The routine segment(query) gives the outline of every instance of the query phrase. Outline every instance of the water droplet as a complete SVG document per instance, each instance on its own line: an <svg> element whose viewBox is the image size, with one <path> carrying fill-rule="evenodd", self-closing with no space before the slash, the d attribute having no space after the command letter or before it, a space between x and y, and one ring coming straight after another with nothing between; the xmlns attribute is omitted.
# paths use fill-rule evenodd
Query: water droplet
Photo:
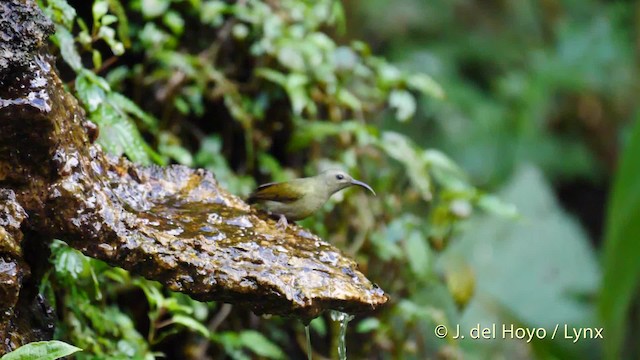
<svg viewBox="0 0 640 360"><path fill-rule="evenodd" d="M308 239L315 239L315 236L309 232L305 230L302 229L297 232L297 235Z"/></svg>
<svg viewBox="0 0 640 360"><path fill-rule="evenodd" d="M166 233L170 235L177 236L183 233L184 231L184 229L180 228L173 228L175 229L167 230Z"/></svg>
<svg viewBox="0 0 640 360"><path fill-rule="evenodd" d="M339 255L337 253L333 252L322 252L319 257L321 262L327 263L333 266L337 265Z"/></svg>
<svg viewBox="0 0 640 360"><path fill-rule="evenodd" d="M214 224L218 223L222 221L222 217L218 214L216 213L212 213L208 215L207 220L208 223Z"/></svg>
<svg viewBox="0 0 640 360"><path fill-rule="evenodd" d="M229 225L236 226L244 228L249 228L254 226L246 216L237 216L239 217L232 218L225 221L225 223Z"/></svg>

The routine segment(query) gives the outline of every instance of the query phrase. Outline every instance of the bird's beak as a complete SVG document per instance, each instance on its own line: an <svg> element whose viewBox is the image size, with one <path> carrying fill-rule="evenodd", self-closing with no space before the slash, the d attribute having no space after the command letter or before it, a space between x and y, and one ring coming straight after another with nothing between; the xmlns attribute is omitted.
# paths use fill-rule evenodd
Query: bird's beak
<svg viewBox="0 0 640 360"><path fill-rule="evenodd" d="M367 184L366 183L353 179L355 180L351 180L351 184L354 185L360 186L370 191L375 197L376 195L376 194L374 190Z"/></svg>

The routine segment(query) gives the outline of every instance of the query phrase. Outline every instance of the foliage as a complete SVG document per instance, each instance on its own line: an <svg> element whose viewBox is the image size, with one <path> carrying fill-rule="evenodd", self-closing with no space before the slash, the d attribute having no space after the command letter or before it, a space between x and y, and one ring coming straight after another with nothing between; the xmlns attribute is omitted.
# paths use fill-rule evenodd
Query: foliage
<svg viewBox="0 0 640 360"><path fill-rule="evenodd" d="M279 348L260 334L253 331L212 333L204 321L215 307L195 301L182 294L163 291L158 283L139 278L133 278L124 270L110 267L103 262L86 257L76 250L70 248L57 239L52 245L52 262L54 266L47 275L41 290L51 300L61 316L61 321L56 328L56 336L83 347L84 352L75 356L80 359L87 358L153 358L158 355L150 349L165 339L187 329L217 343L235 359L247 358L245 348L265 357L277 359L284 357ZM129 313L136 310L134 304L125 305L143 294L146 299L145 310L148 316L148 329L144 330L146 337L141 334Z"/></svg>
<svg viewBox="0 0 640 360"><path fill-rule="evenodd" d="M75 93L87 112L90 119L104 130L99 137L99 143L108 151L116 155L126 154L134 161L142 163L150 163L152 158L161 163L166 161L146 144L133 120L139 120L151 130L157 130L156 120L141 110L134 102L112 90L107 81L97 74L104 68L102 52L97 49L97 45L102 42L107 44L114 58L123 54L129 42L128 31L128 23L122 5L116 0L102 0L93 2L91 20L93 25L90 29L85 20L76 16L76 11L64 0L52 0L43 5L45 11L56 23L56 31L53 41L60 49L60 55L76 75L75 82ZM91 55L91 66L86 68L79 50ZM72 34L76 23L79 29L76 35ZM119 23L117 31L112 27Z"/></svg>
<svg viewBox="0 0 640 360"><path fill-rule="evenodd" d="M612 165L615 154L616 128L634 119L636 107L632 80L636 72L630 22L633 6L629 4L606 4L600 1L557 1L552 7L530 1L511 0L487 5L479 0L458 4L442 0L403 0L390 5L377 0L353 10L358 14L354 30L359 34L368 34L382 45L391 58L409 68L429 72L447 91L447 102L430 101L417 110L423 121L414 121L412 133L420 145L429 144L444 150L469 171L473 179L484 184L498 184L507 179L515 167L524 162L537 163L554 181L581 177L594 180L603 177L605 168Z"/></svg>
<svg viewBox="0 0 640 360"><path fill-rule="evenodd" d="M2 360L28 360L32 359L53 360L68 356L83 350L79 348L57 340L53 340L47 341L34 342L24 345L17 349L1 357Z"/></svg>
<svg viewBox="0 0 640 360"><path fill-rule="evenodd" d="M455 248L470 248L457 256L470 261L478 281L476 293L464 318L478 320L476 301L483 297L482 280L496 277L490 272L508 263L523 261L531 265L521 269L516 263L509 266L510 277L491 286L493 293L487 302L504 314L492 319L512 319L528 326L535 322L522 311L532 311L529 301L541 301L547 309L543 318L561 320L565 315L554 313L558 308L581 316L576 322L588 326L605 326L605 343L613 348L625 338L633 339L637 333L625 333L624 321L637 306L631 291L637 287L637 274L629 264L636 250L631 229L623 230L633 205L634 179L631 161L618 174L614 191L613 203L627 203L625 210L611 203L608 219L600 310L605 316L602 325L595 317L592 306L597 278L589 264L575 278L562 280L566 268L592 262L591 250L580 250L562 268L562 274L549 277L577 288L568 292L581 301L568 307L551 304L546 296L555 288L553 279L538 285L528 280L527 287L536 293L525 298L508 299L508 295L533 274L552 267L559 250L550 244L538 253L533 253L536 245L554 237L565 245L565 237L584 243L590 239L580 230L570 237L564 229L574 227L570 220L559 218L543 228L537 228L538 214L531 213L537 206L537 197L547 197L549 187L561 193L568 184L574 189L579 206L568 204L587 220L586 224L595 233L591 240L597 244L604 200L588 192L590 188L606 189L609 177L615 168L618 144L626 138L627 125L636 119L638 110L633 81L637 74L635 45L634 4L597 1L558 1L543 3L530 1L464 2L404 0L392 3L375 0L365 3L348 2L355 36L367 36L373 46L404 67L428 72L447 91L447 101L425 101L417 110L417 121L402 125L409 136L420 146L427 144L441 148L466 170L474 183L492 186L516 182L525 164L536 164L553 183L524 189L522 195L504 198L517 204L524 221L533 227L511 225L507 229L486 218L484 226L473 220L465 226ZM558 345L544 342L533 347L539 356L582 358L587 351L595 355L602 341L592 341L588 350L572 347L543 350L540 346ZM505 348L485 343L484 351L496 351L502 355L510 353ZM481 264L480 253L487 258L506 253L507 258ZM523 253L518 249L520 238L536 242ZM399 129L400 125L390 118L383 123L387 128ZM482 353L481 344L468 351L474 356ZM490 238L504 238L509 233L509 240L493 244ZM530 202L517 201L526 193L532 193ZM490 249L480 250L483 244L492 244Z"/></svg>
<svg viewBox="0 0 640 360"><path fill-rule="evenodd" d="M599 324L596 318L595 305L592 298L598 289L600 277L596 256L585 239L586 235L583 229L560 208L540 170L529 165L517 169L513 177L498 193L501 198L517 206L521 213L522 219L518 221L480 216L470 221L467 229L438 261L437 267L441 268L447 279L463 276L468 267L472 268L476 278L475 291L467 309L456 321L463 328L471 328L480 322L484 326L489 326L493 323L521 326L532 328L543 328L550 335L557 324L574 326L593 327ZM516 352L544 353L564 358L581 356L590 350L588 342L572 343L559 336L555 342L543 341L535 338L531 348L515 350L508 341L500 341L488 348L483 344L468 338L461 341L460 347L467 353L486 356ZM446 283L452 290L452 280ZM536 289L536 294L532 297L532 289Z"/></svg>
<svg viewBox="0 0 640 360"><path fill-rule="evenodd" d="M640 253L640 246L637 240L640 229L640 223L637 218L639 213L640 201L638 194L638 183L640 174L636 163L637 155L640 151L640 122L636 122L623 154L620 168L617 173L609 208L607 223L607 241L604 250L602 291L600 301L600 311L607 330L608 341L606 349L607 358L614 359L620 357L628 323L628 314L639 280L640 270L637 260Z"/></svg>
<svg viewBox="0 0 640 360"><path fill-rule="evenodd" d="M338 193L323 212L300 223L356 257L362 269L392 297L392 304L371 317L354 319L348 333L350 355L358 359L375 353L387 358L419 358L462 354L481 358L499 354L521 354L518 345L478 344L431 337L434 324L452 325L482 317L529 326L549 326L556 314L537 320L531 307L518 308L522 288L514 285L525 277L548 291L525 301L548 301L567 311L566 322L589 323L592 313L591 298L598 280L598 271L584 233L560 209L537 167L554 180L575 177L599 179L605 171L594 154L609 157L603 109L615 108L623 119L632 106L626 92L633 63L621 29L625 13L613 5L605 8L607 15L592 21L579 11L580 4L567 1L565 18L557 22L532 3L512 1L492 5L500 21L477 9L483 2L418 1L346 3L364 37L396 59L396 65L377 55L366 42L348 39L343 5L336 0L227 1L213 0L94 0L89 8L81 2L42 0L41 5L57 25L54 42L61 54L60 70L92 121L100 126L99 142L108 152L142 163L179 163L207 168L230 191L245 196L258 183L312 174L330 167L342 168L373 186L379 196L374 198L359 192ZM61 315L56 336L85 349L80 357L153 357L162 352L170 356L201 356L219 351L236 360L256 356L277 359L301 352L301 324L277 318L266 320L216 304L202 304L92 259L56 241L52 246L52 269L43 287ZM326 315L312 322L314 350L325 356L336 356L338 328ZM549 264L560 267L575 253L581 254L564 277L555 277L547 284L538 277ZM557 356L566 351L539 341L528 350ZM462 26L454 13L467 10L477 22ZM473 186L480 183L498 190L508 203ZM145 303L136 307L126 300L144 294ZM585 347L573 347L567 352L579 358ZM477 257L498 248L492 261ZM547 230L548 238L529 247L539 236ZM500 264L510 267L505 274L495 273ZM171 346L177 337L187 346ZM530 268L521 264L530 255ZM314 344L331 344L330 350ZM486 24L499 23L497 30Z"/></svg>
<svg viewBox="0 0 640 360"><path fill-rule="evenodd" d="M56 328L56 337L63 339L81 347L85 350L76 357L81 358L92 358L96 357L109 358L129 357L144 358L153 358L147 342L136 329L132 320L122 309L110 302L131 283L128 275L124 270L111 268L102 262L85 257L79 252L68 247L62 241L55 241L52 245L52 262L54 266L47 275L47 281L43 282L41 291L45 293L60 315L61 321Z"/></svg>

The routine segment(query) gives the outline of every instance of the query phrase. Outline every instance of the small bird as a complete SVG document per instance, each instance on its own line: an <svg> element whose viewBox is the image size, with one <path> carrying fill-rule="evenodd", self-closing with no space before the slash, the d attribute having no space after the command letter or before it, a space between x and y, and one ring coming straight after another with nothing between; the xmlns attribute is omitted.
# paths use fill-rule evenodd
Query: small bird
<svg viewBox="0 0 640 360"><path fill-rule="evenodd" d="M346 173L338 170L329 170L312 177L300 178L285 182L267 183L259 186L247 199L247 203L251 204L260 203L264 209L275 215L279 215L278 227L287 228L287 220L295 221L303 219L311 215L322 207L333 194L341 190L354 185L361 186L376 195L375 191L366 183L356 180Z"/></svg>

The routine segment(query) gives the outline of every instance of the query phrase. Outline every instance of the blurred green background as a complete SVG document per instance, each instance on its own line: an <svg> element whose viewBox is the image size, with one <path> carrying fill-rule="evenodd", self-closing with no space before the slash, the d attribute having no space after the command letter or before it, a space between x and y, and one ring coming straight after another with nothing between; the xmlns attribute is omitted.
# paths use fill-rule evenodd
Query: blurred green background
<svg viewBox="0 0 640 360"><path fill-rule="evenodd" d="M347 351L351 359L459 359L636 358L640 357L637 284L640 271L640 168L635 157L640 151L640 130L636 126L640 4L632 1L550 0L484 0L312 1L102 0L86 1L40 0L40 5L57 24L52 49L59 57L58 67L67 86L80 100L90 119L101 127L99 142L111 154L124 155L139 163L179 164L210 169L225 188L244 198L257 184L315 174L323 168L342 168L371 185L380 196L374 198L356 191L337 194L323 212L301 222L357 260L362 271L390 295L389 305L371 314L354 318L347 331ZM258 317L243 309L215 303L203 304L86 257L57 240L52 246L52 268L41 288L60 316L55 337L85 349L77 358L150 358L164 353L168 358L227 359L306 357L303 325L294 319ZM545 339L491 339L453 339L456 324L463 330L494 325L546 329ZM326 314L311 323L314 358L337 358L338 325ZM603 328L604 339L563 339L565 323L569 328ZM433 332L439 323L448 326L450 335L440 340ZM550 337L557 324L560 328L555 340Z"/></svg>

